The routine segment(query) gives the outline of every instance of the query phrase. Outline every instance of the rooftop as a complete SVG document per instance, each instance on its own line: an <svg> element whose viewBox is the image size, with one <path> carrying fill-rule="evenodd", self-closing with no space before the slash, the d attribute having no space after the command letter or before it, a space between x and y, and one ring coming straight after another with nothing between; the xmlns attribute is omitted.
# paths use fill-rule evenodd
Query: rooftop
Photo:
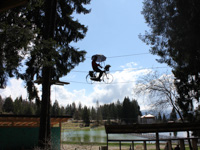
<svg viewBox="0 0 200 150"><path fill-rule="evenodd" d="M40 116L32 115L0 115L0 127L39 127L40 125ZM51 121L50 121L52 128L55 125L59 124L63 122L67 122L68 120L72 118L72 116L51 116Z"/></svg>
<svg viewBox="0 0 200 150"><path fill-rule="evenodd" d="M105 125L105 129L107 134L115 134L132 133L148 133L163 132L167 132L184 131L189 131L200 130L200 123L160 123L158 124L142 124L124 125Z"/></svg>

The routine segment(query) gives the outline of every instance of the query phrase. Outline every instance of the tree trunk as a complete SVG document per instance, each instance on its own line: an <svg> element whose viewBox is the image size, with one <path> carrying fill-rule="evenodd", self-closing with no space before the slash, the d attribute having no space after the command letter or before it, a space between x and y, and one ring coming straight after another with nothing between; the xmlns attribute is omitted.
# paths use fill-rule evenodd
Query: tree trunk
<svg viewBox="0 0 200 150"><path fill-rule="evenodd" d="M51 135L50 116L50 104L51 82L50 84L51 76L51 66L47 66L51 63L48 62L51 62L51 56L48 55L53 48L48 48L50 49L43 49L43 54L46 55L47 62L44 62L48 65L44 66L43 65L42 74L42 100L41 109L40 120L39 139L38 144L40 148L50 150L51 148ZM55 19L56 17L56 8L57 0L46 0L45 3L45 11L44 30L44 40L47 40L55 38L54 37Z"/></svg>
<svg viewBox="0 0 200 150"><path fill-rule="evenodd" d="M45 149L51 149L51 141L50 118L50 86L51 88L50 81L50 68L48 67L44 67L42 71L43 71L42 92L42 100L41 109L40 122L39 139L39 143L38 143L40 148Z"/></svg>

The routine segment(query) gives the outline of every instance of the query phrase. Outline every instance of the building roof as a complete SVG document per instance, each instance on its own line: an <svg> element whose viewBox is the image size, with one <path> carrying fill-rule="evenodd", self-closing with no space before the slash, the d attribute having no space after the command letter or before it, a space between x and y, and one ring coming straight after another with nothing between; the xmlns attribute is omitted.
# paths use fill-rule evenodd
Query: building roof
<svg viewBox="0 0 200 150"><path fill-rule="evenodd" d="M0 127L39 127L40 125L40 116L32 115L0 115ZM63 122L67 122L68 120L69 119L73 117L71 116L51 116L51 126L53 126Z"/></svg>
<svg viewBox="0 0 200 150"><path fill-rule="evenodd" d="M155 116L150 114L146 115L141 116L141 118L155 118Z"/></svg>
<svg viewBox="0 0 200 150"><path fill-rule="evenodd" d="M20 6L25 4L29 1L27 0L0 0L0 12L2 12L12 8Z"/></svg>
<svg viewBox="0 0 200 150"><path fill-rule="evenodd" d="M150 133L163 132L167 132L184 131L189 131L200 130L200 123L161 123L159 124L142 124L124 125L105 125L105 129L107 134L115 134L132 133Z"/></svg>

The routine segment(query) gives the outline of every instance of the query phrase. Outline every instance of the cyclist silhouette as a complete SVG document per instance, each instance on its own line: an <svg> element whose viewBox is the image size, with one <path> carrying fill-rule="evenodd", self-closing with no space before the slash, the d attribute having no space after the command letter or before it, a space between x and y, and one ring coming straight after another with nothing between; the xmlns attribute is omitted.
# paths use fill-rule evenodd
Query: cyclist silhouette
<svg viewBox="0 0 200 150"><path fill-rule="evenodd" d="M101 79L100 79L103 74L103 71L100 68L102 68L102 66L99 64L96 63L97 60L97 56L94 56L92 61L92 67L95 72L99 72L99 77L97 79L99 82ZM101 67L99 68L99 67Z"/></svg>

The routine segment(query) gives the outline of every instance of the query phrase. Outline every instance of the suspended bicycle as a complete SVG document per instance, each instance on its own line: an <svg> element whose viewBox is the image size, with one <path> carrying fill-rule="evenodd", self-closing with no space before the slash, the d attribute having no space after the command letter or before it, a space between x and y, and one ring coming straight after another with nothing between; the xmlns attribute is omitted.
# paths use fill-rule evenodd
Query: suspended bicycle
<svg viewBox="0 0 200 150"><path fill-rule="evenodd" d="M99 72L93 71L89 71L88 76L87 74L86 79L87 83L92 84L95 82L103 82L107 84L111 83L113 81L113 77L112 74L109 73L109 68L111 67L110 65L106 65L104 68L103 73L99 81L99 78L98 80L99 74ZM97 62L100 62L101 63L105 61L106 59L107 58L103 55L95 54L97 55L93 55L92 58L93 59L95 57L97 57Z"/></svg>

